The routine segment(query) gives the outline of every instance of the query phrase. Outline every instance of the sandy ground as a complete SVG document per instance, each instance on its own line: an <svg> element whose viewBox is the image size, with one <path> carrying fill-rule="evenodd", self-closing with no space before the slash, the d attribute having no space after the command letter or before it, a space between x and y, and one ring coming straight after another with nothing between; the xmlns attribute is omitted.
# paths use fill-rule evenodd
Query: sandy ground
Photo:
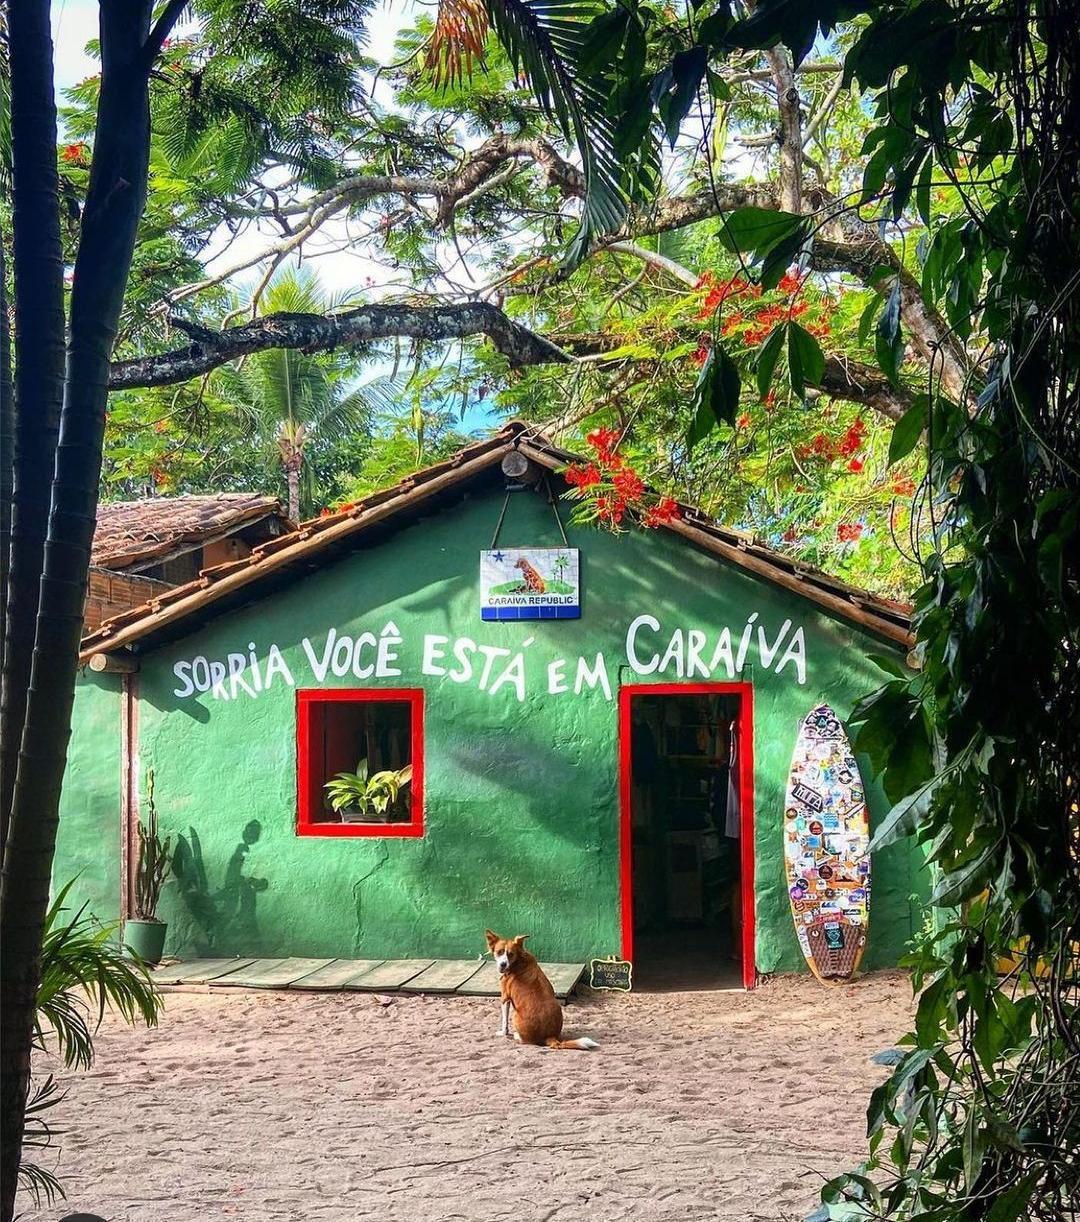
<svg viewBox="0 0 1080 1222"><path fill-rule="evenodd" d="M95 1067L74 1077L57 1121L64 1126L59 1170L68 1191L67 1203L25 1217L52 1220L82 1209L110 1220L190 1221L196 1218L446 1220L537 1222L570 1219L801 1219L815 1206L821 1179L854 1164L862 1154L866 1097L883 1073L869 1058L904 1032L911 1009L909 985L899 974L878 974L844 988L825 989L804 978L776 979L755 991L584 996L568 1008L567 1034L589 1034L603 1043L600 1052L540 1051L497 1039L498 1003L493 999L398 997L389 1006L366 994L170 994L160 1029L133 1031L110 1020L99 1034Z"/></svg>

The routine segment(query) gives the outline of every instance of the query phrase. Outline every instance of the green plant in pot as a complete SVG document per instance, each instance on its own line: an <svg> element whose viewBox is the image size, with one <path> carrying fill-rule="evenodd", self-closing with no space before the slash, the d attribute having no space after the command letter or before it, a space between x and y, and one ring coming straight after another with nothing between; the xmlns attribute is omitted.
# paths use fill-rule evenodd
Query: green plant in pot
<svg viewBox="0 0 1080 1222"><path fill-rule="evenodd" d="M410 764L398 770L382 770L369 776L367 759L363 759L358 764L355 773L341 772L324 786L332 808L345 823L382 823L389 822L402 790L412 782L412 768Z"/></svg>
<svg viewBox="0 0 1080 1222"><path fill-rule="evenodd" d="M156 916L162 887L169 870L170 836L163 840L159 837L154 796L154 772L150 769L147 774L147 822L138 824L139 853L135 884L135 915L124 922L124 946L131 954L145 963L157 964L162 956L168 926Z"/></svg>

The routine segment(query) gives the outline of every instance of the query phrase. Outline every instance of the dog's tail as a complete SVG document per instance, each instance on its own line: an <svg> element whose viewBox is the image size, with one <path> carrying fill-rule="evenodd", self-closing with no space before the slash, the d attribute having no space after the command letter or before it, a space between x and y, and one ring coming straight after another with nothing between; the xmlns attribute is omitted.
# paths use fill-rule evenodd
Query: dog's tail
<svg viewBox="0 0 1080 1222"><path fill-rule="evenodd" d="M574 1040L562 1040L551 1038L545 1041L547 1047L556 1049L583 1050L594 1050L600 1047L597 1042L587 1037L582 1037Z"/></svg>

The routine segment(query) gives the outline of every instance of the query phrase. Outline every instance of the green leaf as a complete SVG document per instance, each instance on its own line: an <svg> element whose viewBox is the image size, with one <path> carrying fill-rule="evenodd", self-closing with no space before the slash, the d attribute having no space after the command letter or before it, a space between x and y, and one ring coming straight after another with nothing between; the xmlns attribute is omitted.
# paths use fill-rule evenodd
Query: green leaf
<svg viewBox="0 0 1080 1222"><path fill-rule="evenodd" d="M695 411L687 438L688 448L692 448L720 424L725 423L733 427L741 393L741 380L738 369L730 357L722 347L714 346L699 376L695 389L693 403Z"/></svg>
<svg viewBox="0 0 1080 1222"><path fill-rule="evenodd" d="M887 299L886 304L876 329L875 350L880 367L892 383L897 383L899 378L899 367L903 357L904 344L900 328L900 282L897 278Z"/></svg>
<svg viewBox="0 0 1080 1222"><path fill-rule="evenodd" d="M614 62L623 43L630 15L626 8L619 6L608 12L603 12L593 19L586 29L578 59L578 65L581 72L590 74L602 71Z"/></svg>
<svg viewBox="0 0 1080 1222"><path fill-rule="evenodd" d="M998 850L997 842L986 845L976 856L957 868L946 872L936 885L931 897L931 902L935 905L943 907L955 907L980 892L988 878Z"/></svg>
<svg viewBox="0 0 1080 1222"><path fill-rule="evenodd" d="M801 398L805 398L806 385L815 386L819 384L824 371L825 358L818 341L804 328L796 322L790 321L787 325L789 373L792 390Z"/></svg>
<svg viewBox="0 0 1080 1222"><path fill-rule="evenodd" d="M952 984L952 975L946 971L924 989L919 999L916 1015L916 1033L922 1050L929 1050L943 1038L943 1029L948 1025L948 1001Z"/></svg>
<svg viewBox="0 0 1080 1222"><path fill-rule="evenodd" d="M994 1202L985 1216L987 1222L1016 1222L1021 1217L1042 1171L1035 1169L1005 1190Z"/></svg>
<svg viewBox="0 0 1080 1222"><path fill-rule="evenodd" d="M792 263L796 262L807 244L807 235L805 225L800 225L795 232L771 246L763 257L758 278L763 289L775 289Z"/></svg>
<svg viewBox="0 0 1080 1222"><path fill-rule="evenodd" d="M895 425L890 442L887 465L891 466L908 456L914 449L927 425L929 410L929 398L921 394Z"/></svg>
<svg viewBox="0 0 1080 1222"><path fill-rule="evenodd" d="M858 327L858 340L860 344L865 344L868 339L873 321L878 312L880 301L878 294L872 292L860 316Z"/></svg>
<svg viewBox="0 0 1080 1222"><path fill-rule="evenodd" d="M984 1144L979 1124L979 1111L974 1097L968 1101L969 1110L965 1121L962 1145L962 1155L965 1186L969 1195L973 1189L984 1158Z"/></svg>
<svg viewBox="0 0 1080 1222"><path fill-rule="evenodd" d="M920 173L915 193L917 211L924 225L929 229L931 221L931 187L935 162L932 154L926 158Z"/></svg>
<svg viewBox="0 0 1080 1222"><path fill-rule="evenodd" d="M759 395L763 398L767 395L783 343L784 331L782 327L775 327L759 350L756 365L756 376Z"/></svg>
<svg viewBox="0 0 1080 1222"><path fill-rule="evenodd" d="M901 839L915 830L921 820L927 813L936 788L936 781L932 781L894 805L874 834L868 851L873 853Z"/></svg>
<svg viewBox="0 0 1080 1222"><path fill-rule="evenodd" d="M797 215L779 211L748 206L734 210L721 220L718 236L722 246L733 252L764 253L781 241L802 230L803 219Z"/></svg>
<svg viewBox="0 0 1080 1222"><path fill-rule="evenodd" d="M867 655L868 659L882 670L896 678L907 680L911 674L900 658L896 656L872 653Z"/></svg>
<svg viewBox="0 0 1080 1222"><path fill-rule="evenodd" d="M670 69L671 91L665 91L659 100L659 108L669 143L673 149L677 141L682 122L693 104L705 73L707 58L706 48L700 46L676 53L672 60Z"/></svg>

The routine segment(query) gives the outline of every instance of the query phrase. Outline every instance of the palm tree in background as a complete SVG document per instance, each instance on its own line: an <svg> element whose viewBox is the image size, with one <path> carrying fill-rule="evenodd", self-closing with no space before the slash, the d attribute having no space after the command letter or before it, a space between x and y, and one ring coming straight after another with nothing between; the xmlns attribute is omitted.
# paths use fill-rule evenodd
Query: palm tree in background
<svg viewBox="0 0 1080 1222"><path fill-rule="evenodd" d="M288 516L296 522L311 513L314 485L309 452L314 441L337 443L370 428L375 413L394 409L393 380L379 377L358 386L354 384L360 360L355 353L308 355L294 350L274 349L249 356L237 367L222 368L215 375L216 389L246 420L270 463L282 471L286 480ZM350 304L346 298L326 295L314 271L295 268L276 277L258 303L260 313L326 314Z"/></svg>

